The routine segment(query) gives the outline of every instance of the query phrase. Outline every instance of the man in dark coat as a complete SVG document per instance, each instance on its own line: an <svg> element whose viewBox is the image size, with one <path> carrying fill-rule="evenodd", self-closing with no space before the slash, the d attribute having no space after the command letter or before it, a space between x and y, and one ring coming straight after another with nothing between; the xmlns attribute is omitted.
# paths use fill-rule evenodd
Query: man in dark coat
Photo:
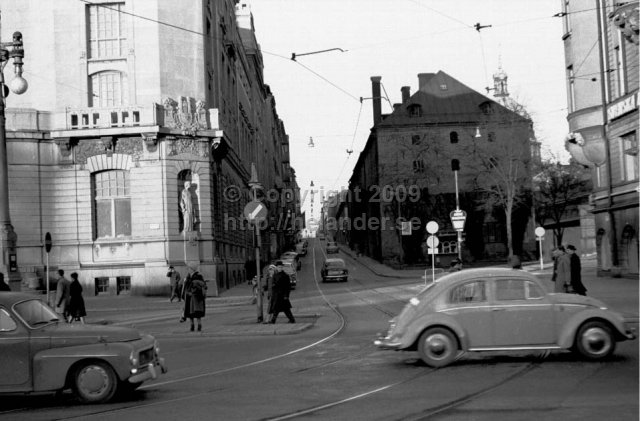
<svg viewBox="0 0 640 421"><path fill-rule="evenodd" d="M291 287L291 281L289 275L284 272L283 261L276 261L276 272L273 276L271 298L269 308L269 312L271 315L270 323L275 325L277 317L282 310L289 320L289 323L295 323L295 319L290 311L292 307L289 298Z"/></svg>
<svg viewBox="0 0 640 421"><path fill-rule="evenodd" d="M10 292L11 290L10 286L4 281L4 274L2 273L0 273L0 291L6 291Z"/></svg>
<svg viewBox="0 0 640 421"><path fill-rule="evenodd" d="M572 288L574 292L580 295L586 295L587 290L584 286L581 280L581 264L579 256L577 255L575 246L569 244L566 248L568 254L570 258L570 283Z"/></svg>

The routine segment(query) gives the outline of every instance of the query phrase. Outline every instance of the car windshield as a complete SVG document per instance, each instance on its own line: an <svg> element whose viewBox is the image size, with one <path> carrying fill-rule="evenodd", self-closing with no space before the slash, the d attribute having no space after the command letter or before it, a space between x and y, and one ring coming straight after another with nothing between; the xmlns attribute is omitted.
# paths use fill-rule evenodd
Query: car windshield
<svg viewBox="0 0 640 421"><path fill-rule="evenodd" d="M341 268L345 267L345 265L344 261L340 260L330 260L332 261L327 261L325 264L327 268Z"/></svg>
<svg viewBox="0 0 640 421"><path fill-rule="evenodd" d="M336 246L336 243L334 242L328 242L327 245L329 247Z"/></svg>
<svg viewBox="0 0 640 421"><path fill-rule="evenodd" d="M31 327L36 327L59 321L58 316L51 308L45 305L42 301L35 299L31 300L23 301L14 305L14 310L20 317L23 320Z"/></svg>

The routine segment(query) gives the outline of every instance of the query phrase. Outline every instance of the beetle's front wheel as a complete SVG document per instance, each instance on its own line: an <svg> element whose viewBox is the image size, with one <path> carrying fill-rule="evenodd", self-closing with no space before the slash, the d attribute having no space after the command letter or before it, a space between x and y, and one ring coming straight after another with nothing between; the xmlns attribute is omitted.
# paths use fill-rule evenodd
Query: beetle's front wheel
<svg viewBox="0 0 640 421"><path fill-rule="evenodd" d="M590 360L598 360L606 358L614 352L616 343L611 330L608 325L598 321L591 321L582 325L578 331L575 342L575 347L580 354Z"/></svg>

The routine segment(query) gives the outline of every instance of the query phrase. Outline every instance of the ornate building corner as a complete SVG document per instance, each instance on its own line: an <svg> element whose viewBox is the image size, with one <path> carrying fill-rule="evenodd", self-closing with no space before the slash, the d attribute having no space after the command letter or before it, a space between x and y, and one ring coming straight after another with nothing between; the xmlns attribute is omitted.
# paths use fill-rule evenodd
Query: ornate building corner
<svg viewBox="0 0 640 421"><path fill-rule="evenodd" d="M157 149L158 139L157 133L141 133L141 136L145 145L146 145L147 149L149 152L153 152Z"/></svg>
<svg viewBox="0 0 640 421"><path fill-rule="evenodd" d="M615 10L610 16L614 25L620 29L626 40L636 45L639 45L639 34L640 30L639 25L640 7L637 2L630 2L626 3L617 3L623 5Z"/></svg>
<svg viewBox="0 0 640 421"><path fill-rule="evenodd" d="M111 136L104 136L99 139L104 147L105 152L107 156L111 156L113 153L115 149L116 143L117 141L115 137Z"/></svg>
<svg viewBox="0 0 640 421"><path fill-rule="evenodd" d="M207 130L209 127L208 116L204 101L197 101L191 97L180 96L177 101L171 98L165 98L163 102L164 110L164 122L166 127L181 130L184 135L194 136L198 130Z"/></svg>
<svg viewBox="0 0 640 421"><path fill-rule="evenodd" d="M60 153L63 158L67 158L71 156L72 151L73 147L77 145L78 143L77 139L67 137L65 138L59 138L55 139L55 142L58 146L60 150Z"/></svg>

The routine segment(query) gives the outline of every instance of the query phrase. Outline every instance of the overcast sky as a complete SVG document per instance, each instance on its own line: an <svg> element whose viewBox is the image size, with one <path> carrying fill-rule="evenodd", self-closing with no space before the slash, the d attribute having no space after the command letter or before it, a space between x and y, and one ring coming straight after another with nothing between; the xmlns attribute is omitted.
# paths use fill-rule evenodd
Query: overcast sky
<svg viewBox="0 0 640 421"><path fill-rule="evenodd" d="M257 38L263 52L265 81L274 92L278 112L290 137L291 164L295 168L304 201L303 209L308 211L311 197L308 193L310 182L325 191L347 187L355 163L366 142L372 123L372 104L370 100L359 101L360 97L371 97L371 76L380 76L391 103L401 102L400 87L410 85L412 94L418 89L417 73L434 73L441 70L481 93L486 94L485 86L492 86L492 76L500 64L507 74L511 97L524 104L531 114L538 139L543 142L543 154L550 152L566 160L563 144L568 131L565 76L561 18L551 16L561 11L561 0L250 0ZM345 50L301 56L306 53L333 48ZM319 216L319 197L316 193L313 216ZM382 113L391 112L391 106L383 100ZM476 23L493 26L478 31L473 27ZM307 147L311 136L316 147ZM293 52L299 56L295 62L290 59Z"/></svg>

